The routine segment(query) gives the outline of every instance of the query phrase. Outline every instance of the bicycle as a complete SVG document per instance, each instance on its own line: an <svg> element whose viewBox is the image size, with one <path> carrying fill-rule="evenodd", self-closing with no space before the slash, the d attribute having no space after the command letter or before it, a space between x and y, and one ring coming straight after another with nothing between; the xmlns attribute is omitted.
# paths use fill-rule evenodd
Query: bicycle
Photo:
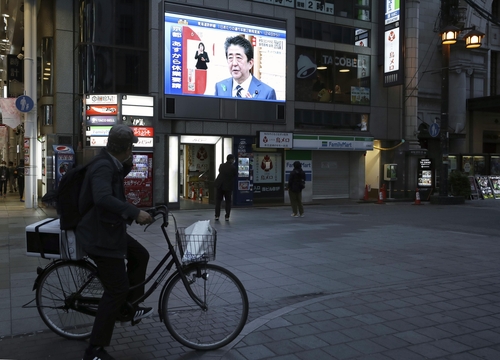
<svg viewBox="0 0 500 360"><path fill-rule="evenodd" d="M207 263L215 259L216 241L216 231L212 227L213 235L190 235L185 233L185 228L178 227L174 215L170 214L166 206L162 205L147 210L156 221L161 214L162 220L161 229L168 246L168 252L148 277L139 286L144 285L155 279L143 296L132 303L127 304L130 309L150 296L163 282L174 265L176 269L164 284L158 299L158 314L170 333L179 343L196 350L212 350L227 345L239 335L247 321L249 308L247 293L242 283L234 274L222 267ZM96 266L85 256L82 260L55 260L43 268L39 267L33 289L36 290L36 304L39 314L46 325L57 334L68 339L86 339L90 336L96 311L103 291ZM201 241L204 252L201 256L196 256L186 259L186 248L192 245L194 241ZM174 219L176 243L179 250L178 254L166 231L169 215Z"/></svg>

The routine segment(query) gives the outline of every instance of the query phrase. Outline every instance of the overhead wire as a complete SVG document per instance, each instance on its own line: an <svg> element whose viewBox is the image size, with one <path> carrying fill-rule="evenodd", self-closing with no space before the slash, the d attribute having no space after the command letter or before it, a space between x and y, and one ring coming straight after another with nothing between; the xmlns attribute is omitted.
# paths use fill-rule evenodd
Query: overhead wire
<svg viewBox="0 0 500 360"><path fill-rule="evenodd" d="M407 101L418 88L418 86L422 80L423 76L424 75L428 72L427 70L431 63L433 56L434 58L435 52L431 52L431 58L426 62L425 60L429 53L432 46L433 47L434 46L434 42L437 41L437 38L433 38L432 42L429 44L426 51L423 59L417 70L410 80L411 83L417 74L421 74L423 75L419 77L417 84L411 91L407 96L405 96L403 103ZM436 19L435 24L439 21L440 15L439 13ZM421 72L421 68L425 63L426 68L422 71ZM406 91L409 87L410 86L406 86L404 90Z"/></svg>

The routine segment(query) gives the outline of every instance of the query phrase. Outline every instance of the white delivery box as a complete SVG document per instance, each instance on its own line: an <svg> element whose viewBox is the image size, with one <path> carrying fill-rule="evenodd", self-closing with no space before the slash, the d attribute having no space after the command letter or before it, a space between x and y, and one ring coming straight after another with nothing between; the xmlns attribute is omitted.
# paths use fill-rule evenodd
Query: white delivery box
<svg viewBox="0 0 500 360"><path fill-rule="evenodd" d="M74 232L70 230L61 230L59 219L49 218L38 222L31 224L26 227L26 256L32 256L53 259L61 259L76 260L81 259L84 255L82 248L76 242L76 238Z"/></svg>

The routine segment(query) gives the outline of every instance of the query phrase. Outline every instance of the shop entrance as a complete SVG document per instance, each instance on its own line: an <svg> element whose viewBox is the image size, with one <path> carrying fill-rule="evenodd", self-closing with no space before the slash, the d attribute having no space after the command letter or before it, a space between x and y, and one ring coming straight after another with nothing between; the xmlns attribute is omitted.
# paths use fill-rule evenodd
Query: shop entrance
<svg viewBox="0 0 500 360"><path fill-rule="evenodd" d="M213 203L214 194L213 183L217 174L214 174L215 162L215 146L210 144L181 144L180 149L180 209L187 209L206 208L211 206L210 203Z"/></svg>
<svg viewBox="0 0 500 360"><path fill-rule="evenodd" d="M224 162L225 157L232 152L233 146L233 138L220 136L186 135L172 135L169 138L168 193L169 205L170 203L173 209L184 209L213 208L215 203L214 181L218 173L218 168L220 164Z"/></svg>

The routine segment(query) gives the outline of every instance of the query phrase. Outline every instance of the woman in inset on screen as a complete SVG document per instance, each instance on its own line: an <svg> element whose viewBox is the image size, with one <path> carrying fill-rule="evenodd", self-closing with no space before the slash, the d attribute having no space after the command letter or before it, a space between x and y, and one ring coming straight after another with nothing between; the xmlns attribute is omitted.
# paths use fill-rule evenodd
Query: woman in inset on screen
<svg viewBox="0 0 500 360"><path fill-rule="evenodd" d="M200 69L207 70L207 63L209 62L209 58L207 53L205 52L205 48L204 44L200 41L195 57L196 60L197 58L196 69Z"/></svg>

